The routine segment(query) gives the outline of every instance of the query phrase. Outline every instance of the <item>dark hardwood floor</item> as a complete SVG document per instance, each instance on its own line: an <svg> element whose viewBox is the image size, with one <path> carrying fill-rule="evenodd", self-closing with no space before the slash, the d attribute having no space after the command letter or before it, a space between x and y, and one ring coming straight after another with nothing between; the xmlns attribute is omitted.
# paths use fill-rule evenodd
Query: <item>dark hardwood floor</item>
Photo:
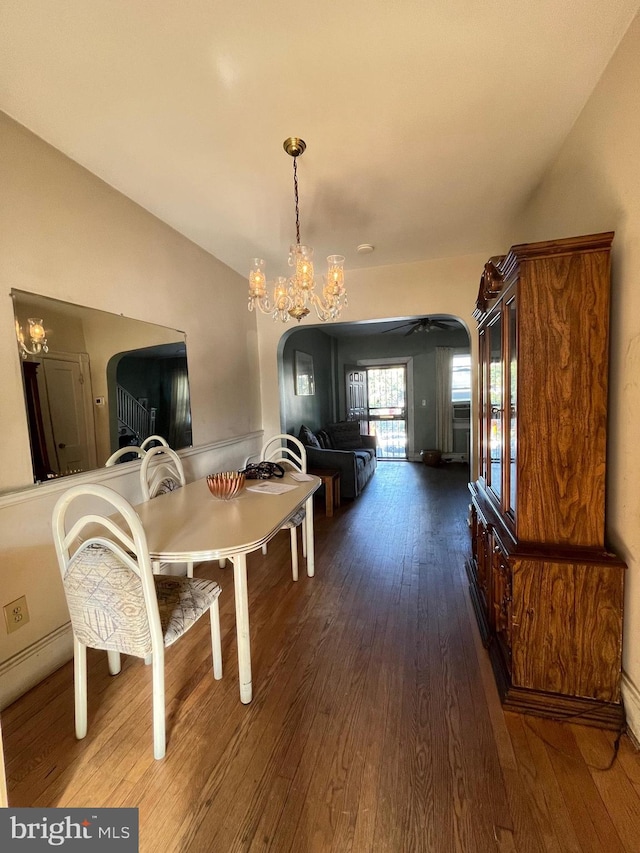
<svg viewBox="0 0 640 853"><path fill-rule="evenodd" d="M432 469L420 464L383 462L362 496L325 519L322 501L316 511L317 576L291 582L288 532L279 533L265 558L259 552L248 557L254 699L248 707L238 700L232 569L204 563L195 572L221 582L224 679L214 682L206 619L167 652L167 756L158 762L152 756L150 667L128 658L119 677L109 678L105 653L89 653L89 730L85 741L74 740L72 666L67 664L2 713L10 806L136 806L140 809L141 851L228 853L235 851L392 853L522 851L637 853L640 849L640 757L625 734L615 754L615 733L503 712L472 614L464 568L468 548L466 468L458 464Z"/></svg>

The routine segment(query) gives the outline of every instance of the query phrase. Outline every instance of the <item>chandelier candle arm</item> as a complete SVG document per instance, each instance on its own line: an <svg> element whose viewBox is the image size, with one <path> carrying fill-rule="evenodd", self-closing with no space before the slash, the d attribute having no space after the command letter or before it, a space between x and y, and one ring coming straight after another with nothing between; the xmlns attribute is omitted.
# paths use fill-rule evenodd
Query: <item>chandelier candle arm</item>
<svg viewBox="0 0 640 853"><path fill-rule="evenodd" d="M316 292L312 248L301 243L299 215L299 202L297 168L297 158L306 150L306 142L296 137L289 137L283 144L284 149L293 159L293 170L296 228L296 243L290 247L288 263L292 270L290 278L278 277L273 285L273 297L269 298L264 259L254 258L249 275L248 307L251 312L255 307L263 313L270 314L276 320L287 322L292 317L299 321L310 313L310 306L313 306L319 319L324 321L337 319L347 302L344 280L344 256L331 254L327 259L328 269L321 296Z"/></svg>

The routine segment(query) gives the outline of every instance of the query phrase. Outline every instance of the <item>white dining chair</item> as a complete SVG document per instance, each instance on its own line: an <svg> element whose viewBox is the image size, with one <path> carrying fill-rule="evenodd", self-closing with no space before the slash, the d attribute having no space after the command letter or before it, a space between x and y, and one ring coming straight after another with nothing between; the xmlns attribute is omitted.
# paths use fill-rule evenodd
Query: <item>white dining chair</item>
<svg viewBox="0 0 640 853"><path fill-rule="evenodd" d="M150 500L162 494L179 488L187 484L181 459L177 453L166 445L160 445L149 449L145 452L140 469L140 484L143 500ZM186 564L187 577L193 577L193 562L189 560ZM152 561L154 573L161 571L162 565L159 561Z"/></svg>
<svg viewBox="0 0 640 853"><path fill-rule="evenodd" d="M52 531L74 636L74 685L76 738L83 739L87 732L87 682L86 647L107 650L111 675L119 674L121 653L151 660L152 673L154 758L163 759L166 749L164 672L165 648L173 644L208 611L210 618L214 679L222 678L222 658L218 598L222 589L211 580L153 575L144 531L138 515L126 500L116 492L102 485L86 484L72 487L60 497L53 510Z"/></svg>
<svg viewBox="0 0 640 853"><path fill-rule="evenodd" d="M162 445L151 448L145 452L140 469L140 482L143 499L148 500L166 492L172 491L185 485L186 481L182 462L178 454L168 446Z"/></svg>
<svg viewBox="0 0 640 853"><path fill-rule="evenodd" d="M278 434L269 439L263 446L260 455L260 461L269 461L301 473L307 473L307 459L305 446L295 437L288 434ZM307 557L306 526L306 512L304 507L296 512L281 528L290 530L292 573L292 579L297 582L299 574L297 535L297 528L302 526L302 537L303 557ZM262 550L266 554L266 544Z"/></svg>
<svg viewBox="0 0 640 853"><path fill-rule="evenodd" d="M145 454L145 450L137 446L132 445L130 446L125 446L115 451L105 462L105 467L111 467L120 461L125 456L134 454L139 458L143 458Z"/></svg>
<svg viewBox="0 0 640 853"><path fill-rule="evenodd" d="M149 500L160 494L172 491L185 485L186 481L183 465L179 455L166 444L151 448L146 451L140 470L140 483L143 500ZM187 577L193 577L193 562L189 560L186 564ZM158 561L153 561L154 572L160 571L163 565ZM220 559L219 564L221 568L225 567L227 559Z"/></svg>
<svg viewBox="0 0 640 853"><path fill-rule="evenodd" d="M159 435L154 434L147 437L141 442L140 447L145 451L146 451L153 446L160 446L169 447L169 445L165 438Z"/></svg>

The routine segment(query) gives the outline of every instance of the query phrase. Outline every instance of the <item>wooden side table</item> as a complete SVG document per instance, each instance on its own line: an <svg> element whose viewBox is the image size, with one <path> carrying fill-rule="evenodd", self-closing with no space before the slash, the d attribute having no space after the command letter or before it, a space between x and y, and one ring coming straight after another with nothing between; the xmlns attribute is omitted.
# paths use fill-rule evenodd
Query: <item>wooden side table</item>
<svg viewBox="0 0 640 853"><path fill-rule="evenodd" d="M341 503L340 478L340 472L332 469L308 469L308 473L316 476L320 478L325 488L325 513L327 517L331 517L335 508L340 507Z"/></svg>

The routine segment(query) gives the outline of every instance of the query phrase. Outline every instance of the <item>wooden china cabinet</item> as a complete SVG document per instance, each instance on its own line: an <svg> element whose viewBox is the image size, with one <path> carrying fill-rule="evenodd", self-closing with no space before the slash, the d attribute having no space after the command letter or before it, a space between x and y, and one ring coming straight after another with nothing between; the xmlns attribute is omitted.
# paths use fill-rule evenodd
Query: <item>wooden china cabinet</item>
<svg viewBox="0 0 640 853"><path fill-rule="evenodd" d="M506 256L491 258L485 266L474 316L478 320L480 375L478 480L470 484L472 553L467 563L471 595L484 643L488 649L505 708L611 728L620 727L624 717L620 693L624 563L605 548L605 503L610 255L613 232L512 247Z"/></svg>

